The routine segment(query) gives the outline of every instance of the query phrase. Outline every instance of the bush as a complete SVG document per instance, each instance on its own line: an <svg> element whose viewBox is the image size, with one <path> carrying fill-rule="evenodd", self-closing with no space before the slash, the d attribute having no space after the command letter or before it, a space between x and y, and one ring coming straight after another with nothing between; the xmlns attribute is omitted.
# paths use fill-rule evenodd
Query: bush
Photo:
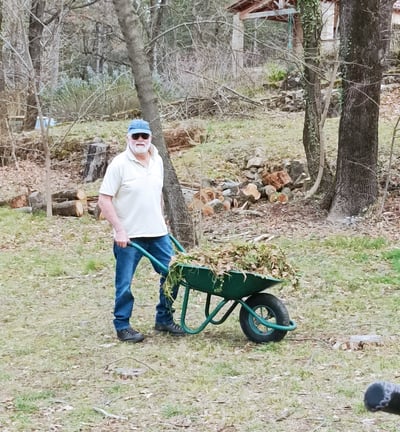
<svg viewBox="0 0 400 432"><path fill-rule="evenodd" d="M59 86L54 93L48 93L43 95L43 101L46 109L57 122L62 121L91 120L109 118L118 118L117 113L126 113L126 117L131 117L131 112L139 109L139 104L136 92L131 77L126 75L115 78L108 76L94 76L88 81L84 81L78 78L67 78L61 81Z"/></svg>
<svg viewBox="0 0 400 432"><path fill-rule="evenodd" d="M276 64L273 63L268 66L267 74L267 78L268 82L275 83L284 80L287 76L287 70L284 69Z"/></svg>

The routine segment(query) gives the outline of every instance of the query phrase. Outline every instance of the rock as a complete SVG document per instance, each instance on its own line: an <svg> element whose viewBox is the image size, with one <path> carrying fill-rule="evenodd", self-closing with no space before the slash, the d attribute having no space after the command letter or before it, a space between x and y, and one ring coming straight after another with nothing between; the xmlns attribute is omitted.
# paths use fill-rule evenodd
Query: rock
<svg viewBox="0 0 400 432"><path fill-rule="evenodd" d="M249 169L253 167L263 167L264 165L264 159L256 156L248 160L246 168Z"/></svg>

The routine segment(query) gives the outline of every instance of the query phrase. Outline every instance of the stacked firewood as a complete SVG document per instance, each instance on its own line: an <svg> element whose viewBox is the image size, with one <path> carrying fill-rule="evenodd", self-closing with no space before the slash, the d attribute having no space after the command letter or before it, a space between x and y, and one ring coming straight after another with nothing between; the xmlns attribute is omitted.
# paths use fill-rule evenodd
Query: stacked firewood
<svg viewBox="0 0 400 432"><path fill-rule="evenodd" d="M214 187L199 187L197 191L192 191L184 190L189 209L201 212L203 215L208 216L218 212L235 208L245 210L249 209L253 205L261 200L266 200L271 203L286 203L292 199L295 191L302 188L306 177L305 169L302 163L298 161L294 161L276 169L267 168L264 158L259 155L255 155L254 157L249 159L243 175L247 179L241 182L226 181Z"/></svg>
<svg viewBox="0 0 400 432"><path fill-rule="evenodd" d="M289 201L293 195L292 191L289 186L292 184L292 180L287 172L283 171L278 171L264 176L262 182L252 182L248 181L240 182L225 182L216 187L204 187L193 193L188 203L189 210L200 211L206 217L218 212L235 208L244 209L248 209L251 205L256 203L261 199L265 199L272 203L276 202L285 203Z"/></svg>
<svg viewBox="0 0 400 432"><path fill-rule="evenodd" d="M82 190L78 189L76 190L67 190L58 192L52 195L52 215L81 217L88 209L87 198L86 193ZM22 211L36 213L34 212L46 210L47 206L45 197L40 191L35 191L31 193L19 195L9 200L0 203L0 205L7 205L12 208L21 210Z"/></svg>

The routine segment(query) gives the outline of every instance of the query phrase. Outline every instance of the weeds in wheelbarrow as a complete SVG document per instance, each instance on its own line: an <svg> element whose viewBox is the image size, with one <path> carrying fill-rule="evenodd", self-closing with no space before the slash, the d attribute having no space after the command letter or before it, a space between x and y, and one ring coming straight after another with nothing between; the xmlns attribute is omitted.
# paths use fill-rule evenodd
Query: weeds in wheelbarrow
<svg viewBox="0 0 400 432"><path fill-rule="evenodd" d="M245 273L249 272L282 280L291 284L294 288L298 288L299 282L299 273L297 269L289 263L283 250L274 244L237 242L220 245L213 244L195 248L188 252L178 252L174 258L170 266L164 289L167 295L171 292L172 287L178 283L182 278L182 265L189 265L193 266L206 267L212 272L216 279L222 279L225 275L231 271L237 271Z"/></svg>

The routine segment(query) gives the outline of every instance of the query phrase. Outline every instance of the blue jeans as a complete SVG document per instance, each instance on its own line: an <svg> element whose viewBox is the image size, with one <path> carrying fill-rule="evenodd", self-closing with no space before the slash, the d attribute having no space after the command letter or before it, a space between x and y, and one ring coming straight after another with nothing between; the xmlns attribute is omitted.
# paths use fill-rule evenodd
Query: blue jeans
<svg viewBox="0 0 400 432"><path fill-rule="evenodd" d="M134 297L131 290L131 285L137 266L144 254L134 247L128 246L124 248L120 247L114 243L113 251L116 261L115 284L115 295L114 318L113 322L116 330L120 330L130 327L129 321L132 314L134 303ZM158 237L149 238L151 237L131 239L149 253L167 268L173 254L173 248L169 235ZM159 302L156 308L155 322L158 324L170 324L173 320L173 311L172 304L177 295L178 287L174 287L172 291L172 299L165 296L162 286L165 280L165 274L162 274L161 269L156 264L152 263L154 270L161 275L160 279L159 296Z"/></svg>

